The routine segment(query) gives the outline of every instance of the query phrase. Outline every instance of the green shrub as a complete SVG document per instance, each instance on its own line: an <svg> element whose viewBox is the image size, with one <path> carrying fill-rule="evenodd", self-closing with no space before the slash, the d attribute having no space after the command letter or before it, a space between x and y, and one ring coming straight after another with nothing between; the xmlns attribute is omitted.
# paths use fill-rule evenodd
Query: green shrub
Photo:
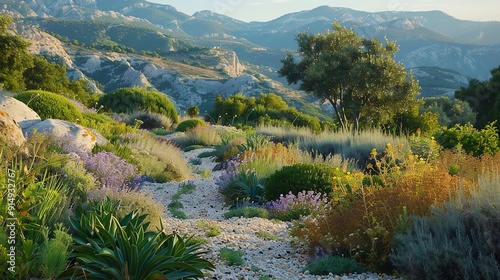
<svg viewBox="0 0 500 280"><path fill-rule="evenodd" d="M147 112L137 112L128 116L126 123L130 126L148 130L160 128L168 128L172 125L173 121L168 117L164 115L159 113Z"/></svg>
<svg viewBox="0 0 500 280"><path fill-rule="evenodd" d="M243 258L244 252L240 250L236 250L231 248L225 247L220 249L220 258L226 262L229 266L239 266L244 264L244 262Z"/></svg>
<svg viewBox="0 0 500 280"><path fill-rule="evenodd" d="M187 114L192 118L196 117L200 112L199 108L196 106L190 106L187 110Z"/></svg>
<svg viewBox="0 0 500 280"><path fill-rule="evenodd" d="M178 119L177 111L171 101L167 97L167 96L157 91L148 90L144 88L134 87L136 88L126 88L118 89L101 97L99 101L99 104L104 106L104 110L119 113L130 113L140 111L162 114L170 118L175 123L177 123Z"/></svg>
<svg viewBox="0 0 500 280"><path fill-rule="evenodd" d="M229 219L233 217L239 217L250 218L257 217L266 219L269 218L269 213L267 209L259 207L251 206L245 206L245 207L234 209L224 213L224 218Z"/></svg>
<svg viewBox="0 0 500 280"><path fill-rule="evenodd" d="M186 120L178 124L177 128L176 129L177 132L185 132L194 128L198 126L205 126L206 124L203 120L197 119L188 119L190 120Z"/></svg>
<svg viewBox="0 0 500 280"><path fill-rule="evenodd" d="M411 228L404 233L395 236L395 250L390 259L398 269L412 279L500 279L500 268L498 256L500 256L500 238L498 234L498 228L500 228L500 218L498 214L500 207L500 173L491 174L487 173L480 176L478 190L472 190L470 196L459 193L456 199L444 204L442 208L432 207L431 217L413 217Z"/></svg>
<svg viewBox="0 0 500 280"><path fill-rule="evenodd" d="M57 119L66 120L72 122L77 122L82 121L83 117L80 111L76 107L76 106L64 97L60 95L45 91L34 90L22 92L14 97L27 105L36 112L37 112L41 119Z"/></svg>
<svg viewBox="0 0 500 280"><path fill-rule="evenodd" d="M131 212L122 219L117 219L114 211L117 203L107 200L91 206L90 210L77 209L77 213L71 221L74 242L73 251L71 256L73 265L58 279L85 279L90 275L95 279L185 279L200 278L204 276L202 269L214 270L214 266L208 261L200 257L203 253L198 245L187 246L187 237L174 234L166 234L163 229L157 232L147 230L148 226L145 220L147 215L140 216L135 212Z"/></svg>
<svg viewBox="0 0 500 280"><path fill-rule="evenodd" d="M466 152L474 156L479 157L485 154L490 154L494 155L500 151L500 143L498 131L495 120L495 122L489 124L484 128L480 130L473 127L470 123L462 126L460 124L453 127L439 131L435 135L436 141L442 146L447 149L454 149L458 147L462 148Z"/></svg>
<svg viewBox="0 0 500 280"><path fill-rule="evenodd" d="M54 233L54 238L46 241L42 247L40 252L41 260L41 269L42 275L44 279L54 279L60 274L66 270L67 266L67 259L69 255L68 249L72 241L71 235L70 235L64 231L56 230Z"/></svg>
<svg viewBox="0 0 500 280"><path fill-rule="evenodd" d="M361 273L365 271L354 259L337 256L327 256L318 258L313 261L304 268L304 271L308 271L312 274L317 275L328 275L331 273L334 275L339 275L355 273Z"/></svg>
<svg viewBox="0 0 500 280"><path fill-rule="evenodd" d="M266 182L265 195L266 200L276 200L282 195L288 194L290 192L296 195L300 192L305 191L313 191L316 193L321 193L330 194L333 190L333 178L335 175L335 168L325 164L304 164L300 163L284 167L270 176Z"/></svg>
<svg viewBox="0 0 500 280"><path fill-rule="evenodd" d="M109 116L104 114L92 113L82 113L83 117L82 125L89 128L97 130L101 135L110 140L115 139L121 135L134 132L136 129L130 126L128 126L124 123L120 123L114 120Z"/></svg>

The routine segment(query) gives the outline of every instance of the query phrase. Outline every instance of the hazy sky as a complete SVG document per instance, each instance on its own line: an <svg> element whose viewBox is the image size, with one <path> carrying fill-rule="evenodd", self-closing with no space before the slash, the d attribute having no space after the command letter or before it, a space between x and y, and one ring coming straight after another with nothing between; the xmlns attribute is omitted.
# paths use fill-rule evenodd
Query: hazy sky
<svg viewBox="0 0 500 280"><path fill-rule="evenodd" d="M209 10L248 22L251 21L267 21L278 17L287 13L313 9L318 6L325 5L336 7L347 7L357 10L374 12L375 11L419 11L440 10L460 19L487 21L493 20L500 21L500 0L328 0L214 0L146 0L150 2L172 5L181 12L191 15L196 11Z"/></svg>

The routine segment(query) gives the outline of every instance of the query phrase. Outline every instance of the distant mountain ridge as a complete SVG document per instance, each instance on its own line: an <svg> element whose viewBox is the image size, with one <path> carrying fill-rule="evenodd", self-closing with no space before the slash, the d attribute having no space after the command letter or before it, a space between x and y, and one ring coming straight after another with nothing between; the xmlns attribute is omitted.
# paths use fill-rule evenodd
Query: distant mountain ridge
<svg viewBox="0 0 500 280"><path fill-rule="evenodd" d="M315 33L330 29L333 21L337 20L346 26L354 28L358 34L382 40L386 37L391 40L397 40L400 50L396 58L409 69L418 69L424 95L449 94L467 83L469 78L488 79L490 70L500 65L500 22L478 22L459 20L440 11L420 12L366 12L343 8L323 6L310 10L287 14L267 22L245 22L210 11L200 11L188 16L172 6L152 3L142 0L42 0L16 1L1 0L0 12L39 26L43 29L56 34L63 33L69 40L86 41L85 45L96 44L105 44L129 47L139 51L161 51L175 58L180 62L217 68L217 62L204 63L207 51L202 55L190 52L191 46L201 46L207 48L233 51L246 67L244 75L257 72L283 82L277 75L285 50L295 50L297 46L294 37L299 32L307 31ZM86 23L97 23L86 28L93 29L100 22L106 23L100 29L88 30L88 34L94 32L95 37L87 44L89 38L62 28L68 21ZM60 22L48 20L57 18Z"/></svg>

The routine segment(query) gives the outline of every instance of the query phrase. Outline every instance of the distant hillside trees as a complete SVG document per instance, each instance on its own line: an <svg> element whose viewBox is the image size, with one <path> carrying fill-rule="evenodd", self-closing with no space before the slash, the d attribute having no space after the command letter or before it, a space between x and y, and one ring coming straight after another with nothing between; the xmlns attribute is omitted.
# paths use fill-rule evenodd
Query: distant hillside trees
<svg viewBox="0 0 500 280"><path fill-rule="evenodd" d="M460 125L464 125L468 123L474 124L476 121L476 113L472 109L468 103L462 100L453 98L445 97L432 97L430 98L425 98L424 103L420 108L420 113L428 112L437 113L439 122L439 124L448 127L452 127L458 124Z"/></svg>
<svg viewBox="0 0 500 280"><path fill-rule="evenodd" d="M136 87L132 88L126 88L118 89L101 97L98 103L103 106L105 110L117 113L124 113L143 112L158 113L169 117L174 123L178 123L178 115L174 105L167 97L167 96L157 91L149 90L145 88Z"/></svg>
<svg viewBox="0 0 500 280"><path fill-rule="evenodd" d="M477 120L474 127L483 128L495 120L500 129L500 66L491 70L492 77L486 81L480 81L476 79L471 80L467 88L462 87L462 88L454 93L456 98L467 102L477 114Z"/></svg>
<svg viewBox="0 0 500 280"><path fill-rule="evenodd" d="M18 36L11 35L7 31L8 25L12 22L12 18L2 15L0 17L0 83L4 89L11 91L19 91L25 89L23 74L25 70L33 65L33 56L28 52L27 47L29 46L29 42Z"/></svg>
<svg viewBox="0 0 500 280"><path fill-rule="evenodd" d="M17 92L25 90L43 90L53 92L71 98L76 99L88 106L94 105L98 98L87 85L86 80L71 81L66 75L66 68L61 65L47 61L43 56L36 56L28 52L29 43L20 36L11 35L7 31L8 26L13 20L6 16L0 16L0 83L7 91Z"/></svg>
<svg viewBox="0 0 500 280"><path fill-rule="evenodd" d="M290 84L300 83L300 89L313 94L327 101L333 106L337 120L343 129L352 129L356 130L360 127L368 127L379 126L392 121L393 117L415 105L420 85L405 70L402 64L393 60L398 48L395 42L386 41L385 46L379 40L360 37L351 29L346 28L336 22L332 25L333 32L328 31L322 34L299 33L296 37L299 46L298 50L299 62L294 54L288 53L279 72L280 76L284 76Z"/></svg>

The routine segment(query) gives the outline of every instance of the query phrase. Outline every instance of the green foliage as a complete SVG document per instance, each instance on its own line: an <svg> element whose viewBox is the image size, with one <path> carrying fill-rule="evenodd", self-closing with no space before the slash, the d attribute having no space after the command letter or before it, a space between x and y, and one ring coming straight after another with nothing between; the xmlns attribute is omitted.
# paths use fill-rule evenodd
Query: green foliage
<svg viewBox="0 0 500 280"><path fill-rule="evenodd" d="M500 176L498 172L493 174L485 173L480 178L478 190L473 190L470 196L460 192L456 199L439 207L433 207L431 217L412 217L412 227L405 232L395 236L395 251L390 258L397 268L411 279L500 279L500 267L498 261L498 257L500 253L500 241L497 230L500 225L498 214L500 207Z"/></svg>
<svg viewBox="0 0 500 280"><path fill-rule="evenodd" d="M196 106L190 106L187 110L187 114L192 118L196 117L200 112L199 108Z"/></svg>
<svg viewBox="0 0 500 280"><path fill-rule="evenodd" d="M455 92L455 97L468 103L477 115L477 120L474 127L481 128L486 127L489 123L500 120L500 99L498 93L500 90L500 67L496 67L490 71L492 76L488 81L480 81L475 79L470 80L468 88L462 88ZM500 125L500 122L497 122L497 126Z"/></svg>
<svg viewBox="0 0 500 280"><path fill-rule="evenodd" d="M128 126L124 123L120 123L114 120L109 116L105 114L97 113L86 113L82 113L83 117L82 125L89 128L97 130L101 135L108 139L115 139L122 135L136 131L133 127Z"/></svg>
<svg viewBox="0 0 500 280"><path fill-rule="evenodd" d="M183 195L193 193L196 188L196 187L192 182L188 182L186 183L182 183L184 184L180 185L179 190L172 196L172 200L178 200Z"/></svg>
<svg viewBox="0 0 500 280"><path fill-rule="evenodd" d="M269 218L269 212L264 208L252 206L244 206L244 207L233 209L223 214L226 219L229 219L235 217L239 217L250 218L257 217L266 219Z"/></svg>
<svg viewBox="0 0 500 280"><path fill-rule="evenodd" d="M28 51L29 42L19 36L12 35L7 31L8 25L12 22L11 18L5 15L1 15L0 18L0 84L4 89L15 92L25 89L23 74L26 69L33 66L33 56Z"/></svg>
<svg viewBox="0 0 500 280"><path fill-rule="evenodd" d="M175 279L198 278L203 277L203 269L214 269L213 265L208 261L200 257L203 252L199 251L200 247L195 245L187 246L186 236L182 237L176 234L167 234L162 231L157 232L147 231L148 224L144 222L146 215L139 216L136 212L132 212L122 219L117 219L114 212L116 206L114 202L107 200L96 205L88 211L78 209L76 217L72 218L71 223L74 234L73 239L75 243L71 256L76 262L59 279L86 279L88 274L100 279L129 279L129 277L136 279Z"/></svg>
<svg viewBox="0 0 500 280"><path fill-rule="evenodd" d="M224 197L224 199L227 205L235 205L239 202L247 201L255 203L262 203L264 199L265 188L263 179L259 179L256 173L252 171L240 171L237 175L228 185L224 187L219 190Z"/></svg>
<svg viewBox="0 0 500 280"><path fill-rule="evenodd" d="M104 105L104 110L109 111L107 110L117 113L130 113L140 111L162 114L170 118L175 123L177 123L178 119L177 111L171 101L167 97L167 96L159 92L136 87L134 88L126 88L118 89L101 97L99 100L99 105Z"/></svg>
<svg viewBox="0 0 500 280"><path fill-rule="evenodd" d="M205 120L224 125L243 126L261 124L274 124L283 126L298 127L308 127L317 132L322 131L322 125L318 118L301 113L296 109L288 106L286 102L278 95L270 93L271 94L260 94L259 98L251 97L247 98L241 94L238 94L224 98L218 95L215 102L213 110L205 117Z"/></svg>
<svg viewBox="0 0 500 280"><path fill-rule="evenodd" d="M74 122L78 122L82 121L83 117L80 111L68 100L62 96L50 92L37 90L33 90L29 91L26 91L15 96L15 98L23 102L36 112L37 112L41 119L60 119Z"/></svg>
<svg viewBox="0 0 500 280"><path fill-rule="evenodd" d="M391 120L395 114L405 111L415 103L419 88L418 84L411 75L408 76L402 64L395 62L394 57L398 49L396 42L386 41L385 47L376 39L370 39L358 36L353 29L346 28L336 22L332 24L333 32L328 31L324 34L299 33L296 37L299 46L298 51L301 60L297 63L293 54L289 53L283 61L283 67L277 72L282 76L286 77L288 82L294 84L301 82L300 89L312 93L318 97L329 101L335 111L338 122L345 131L352 127L356 131L361 126L383 125Z"/></svg>
<svg viewBox="0 0 500 280"><path fill-rule="evenodd" d="M304 271L308 271L314 275L329 275L330 273L334 275L340 275L365 272L365 269L360 266L354 259L337 256L327 256L323 257L320 257L314 260L304 268Z"/></svg>
<svg viewBox="0 0 500 280"><path fill-rule="evenodd" d="M243 260L244 252L240 250L236 250L228 247L225 247L220 249L220 258L226 262L229 266L240 266L244 264L244 258Z"/></svg>
<svg viewBox="0 0 500 280"><path fill-rule="evenodd" d="M173 121L168 117L159 113L145 112L137 112L128 116L126 121L127 125L134 127L137 125L137 128L150 130L158 128L167 128L167 130L171 126ZM138 121L140 121L138 126Z"/></svg>
<svg viewBox="0 0 500 280"><path fill-rule="evenodd" d="M497 127L495 126L496 122L486 125L483 129L479 130L473 127L470 123L463 126L457 125L451 128L441 130L436 133L435 136L436 141L444 148L449 149L454 149L458 147L462 148L466 152L471 154L474 156L479 157L485 154L489 154L494 155L500 151L500 141Z"/></svg>
<svg viewBox="0 0 500 280"><path fill-rule="evenodd" d="M333 190L333 179L336 173L334 167L324 164L304 164L300 163L284 167L270 176L266 182L265 195L266 200L276 200L282 195L288 194L290 192L296 195L302 191L313 191L316 193L321 193L330 194Z"/></svg>
<svg viewBox="0 0 500 280"><path fill-rule="evenodd" d="M215 237L221 234L222 232L220 226L212 222L210 222L206 220L199 220L197 224L197 227L204 231L206 236L209 237Z"/></svg>
<svg viewBox="0 0 500 280"><path fill-rule="evenodd" d="M54 279L60 274L65 271L68 265L67 260L69 253L68 249L72 241L71 235L61 230L55 230L54 233L54 239L46 240L43 246L40 250L41 262L41 267L42 277L45 279Z"/></svg>
<svg viewBox="0 0 500 280"><path fill-rule="evenodd" d="M424 103L420 108L420 113L429 112L437 113L438 115L439 124L448 127L452 127L458 124L460 125L464 125L468 123L476 124L476 113L472 109L468 103L462 100L458 99L451 99L448 97L436 97L432 98L427 98L423 99Z"/></svg>
<svg viewBox="0 0 500 280"><path fill-rule="evenodd" d="M198 126L205 126L206 124L203 120L197 119L188 119L190 120L186 120L178 124L176 131L181 132L185 132L194 128Z"/></svg>

